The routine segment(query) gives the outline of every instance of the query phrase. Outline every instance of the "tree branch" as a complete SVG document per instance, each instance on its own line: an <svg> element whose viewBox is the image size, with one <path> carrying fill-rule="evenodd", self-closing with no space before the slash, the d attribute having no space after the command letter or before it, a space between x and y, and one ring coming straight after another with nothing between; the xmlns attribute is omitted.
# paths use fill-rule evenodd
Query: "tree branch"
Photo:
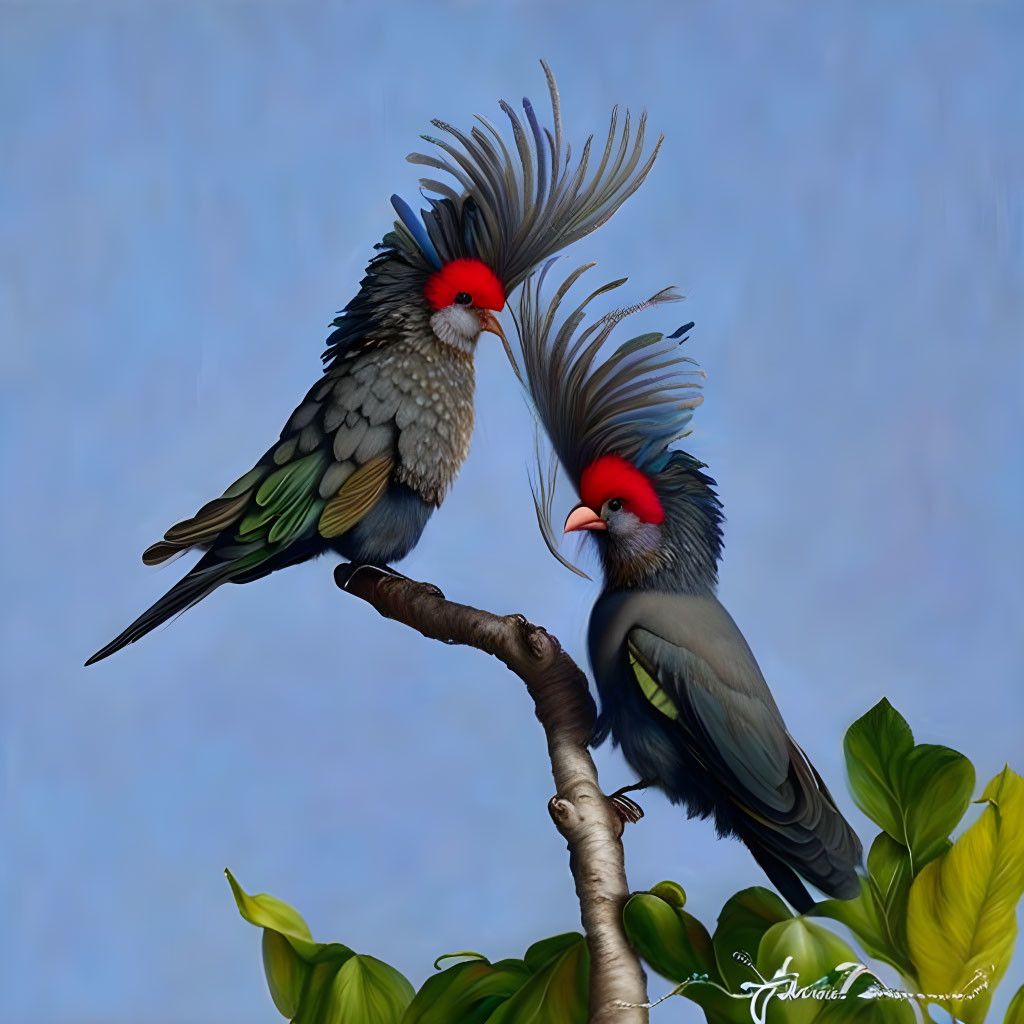
<svg viewBox="0 0 1024 1024"><path fill-rule="evenodd" d="M622 928L621 913L629 892L625 874L621 821L599 786L597 772L587 745L595 721L596 711L584 674L551 634L517 614L501 616L446 600L437 588L371 567L342 564L334 571L338 587L370 603L382 616L401 622L425 636L449 644L468 645L496 657L522 679L535 704L536 715L545 731L556 791L548 806L553 822L566 841L590 955L590 1024L645 1024L648 1020L646 985L643 969Z"/></svg>

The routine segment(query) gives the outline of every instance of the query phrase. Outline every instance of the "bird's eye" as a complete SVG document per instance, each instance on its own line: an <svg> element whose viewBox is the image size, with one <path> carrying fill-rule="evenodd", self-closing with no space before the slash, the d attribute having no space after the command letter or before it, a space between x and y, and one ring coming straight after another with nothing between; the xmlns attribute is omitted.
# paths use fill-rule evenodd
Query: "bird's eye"
<svg viewBox="0 0 1024 1024"><path fill-rule="evenodd" d="M472 298L470 294L466 292L459 292L455 298L455 303L461 305L470 305L472 302Z"/></svg>
<svg viewBox="0 0 1024 1024"><path fill-rule="evenodd" d="M613 498L608 503L608 507L609 511L616 512L622 508L623 502L621 498Z"/></svg>

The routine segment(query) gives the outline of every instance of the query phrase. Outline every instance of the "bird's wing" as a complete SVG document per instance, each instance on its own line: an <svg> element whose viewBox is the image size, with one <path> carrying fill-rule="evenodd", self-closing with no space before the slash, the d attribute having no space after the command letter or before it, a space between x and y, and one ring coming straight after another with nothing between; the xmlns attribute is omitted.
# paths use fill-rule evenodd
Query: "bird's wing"
<svg viewBox="0 0 1024 1024"><path fill-rule="evenodd" d="M299 542L338 537L359 522L378 501L395 469L399 434L396 418L403 400L402 391L379 372L379 361L356 358L365 348L339 363L313 387L288 421L277 444L266 453L257 465L193 517L171 527L161 540L147 549L142 560L153 565L191 547L212 548L229 560L261 550L268 558Z"/></svg>
<svg viewBox="0 0 1024 1024"><path fill-rule="evenodd" d="M715 666L692 650L641 627L633 627L626 640L633 677L656 710L674 720L687 749L724 790L736 812L726 824L738 832L779 889L804 911L812 901L791 874L794 868L828 894L850 899L860 891L854 868L862 854L859 840L839 811L823 781L788 732L756 665L746 649L733 651L734 656L715 656Z"/></svg>
<svg viewBox="0 0 1024 1024"><path fill-rule="evenodd" d="M783 815L792 810L793 796L789 782L792 743L764 683L746 678L745 663L737 661L732 672L718 673L703 658L686 647L667 640L646 629L635 626L626 637L632 675L652 706L675 722L688 750L741 804L760 814Z"/></svg>
<svg viewBox="0 0 1024 1024"><path fill-rule="evenodd" d="M97 661L133 642L163 622L197 603L225 582L247 582L317 554L366 516L383 494L398 462L396 413L402 401L401 390L373 387L381 374L357 358L361 349L352 349L314 386L289 420L277 444L219 498L205 505L196 515L168 529L164 539L148 548L142 557L147 564L156 564L190 548L199 547L208 552L184 578L86 663Z"/></svg>

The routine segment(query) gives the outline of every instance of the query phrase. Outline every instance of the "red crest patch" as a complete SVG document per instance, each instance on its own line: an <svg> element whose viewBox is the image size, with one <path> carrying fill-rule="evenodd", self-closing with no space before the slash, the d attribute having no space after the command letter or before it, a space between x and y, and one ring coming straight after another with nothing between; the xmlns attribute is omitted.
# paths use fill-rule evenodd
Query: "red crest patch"
<svg viewBox="0 0 1024 1024"><path fill-rule="evenodd" d="M610 454L598 458L583 471L580 482L580 492L583 502L597 513L606 501L613 498L620 498L627 509L637 516L643 522L659 524L665 520L664 508L648 476L621 456Z"/></svg>
<svg viewBox="0 0 1024 1024"><path fill-rule="evenodd" d="M454 303L458 294L465 293L471 297L471 304L479 308L499 311L505 306L505 293L500 280L486 264L478 259L455 259L444 265L441 270L430 276L424 288L424 296L433 309L440 310Z"/></svg>

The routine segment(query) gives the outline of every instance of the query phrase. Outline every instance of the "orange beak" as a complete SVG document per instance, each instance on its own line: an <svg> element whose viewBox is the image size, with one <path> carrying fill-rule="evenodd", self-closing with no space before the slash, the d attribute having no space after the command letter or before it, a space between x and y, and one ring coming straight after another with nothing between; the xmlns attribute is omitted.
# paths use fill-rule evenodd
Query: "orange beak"
<svg viewBox="0 0 1024 1024"><path fill-rule="evenodd" d="M565 533L583 530L607 530L607 524L591 509L584 505L579 505L571 511L565 523L564 529Z"/></svg>
<svg viewBox="0 0 1024 1024"><path fill-rule="evenodd" d="M498 336L506 347L508 344L503 330L494 312L488 309L481 309L478 314L482 333L491 333Z"/></svg>

